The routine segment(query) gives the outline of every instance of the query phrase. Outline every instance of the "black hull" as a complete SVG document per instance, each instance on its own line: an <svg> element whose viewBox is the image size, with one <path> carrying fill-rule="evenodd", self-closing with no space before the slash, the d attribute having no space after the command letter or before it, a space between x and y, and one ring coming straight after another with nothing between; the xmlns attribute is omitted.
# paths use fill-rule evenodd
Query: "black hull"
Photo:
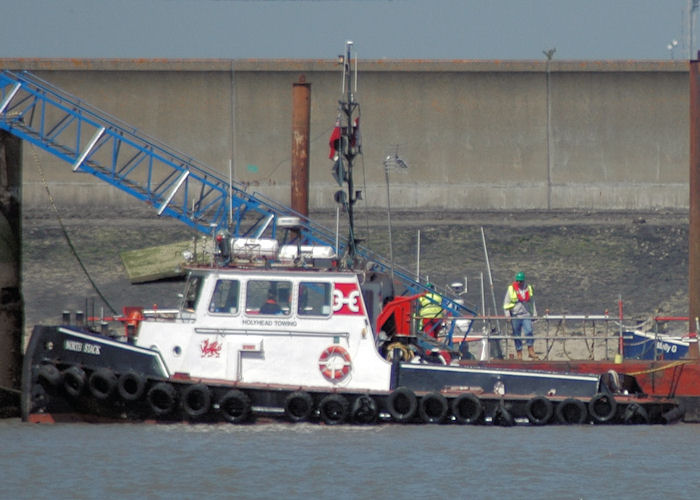
<svg viewBox="0 0 700 500"><path fill-rule="evenodd" d="M198 380L168 375L158 353L73 327L36 327L28 347L23 368L22 420L33 422L81 421L248 423L270 418L292 421L314 421L330 424L346 423L365 424L380 422L415 423L444 423L513 425L524 422L539 425L554 423L668 423L680 419L682 411L674 400L607 393L597 377L586 375L566 376L520 370L485 370L426 365L394 364L392 390L371 392L309 387L245 384L214 380Z"/></svg>

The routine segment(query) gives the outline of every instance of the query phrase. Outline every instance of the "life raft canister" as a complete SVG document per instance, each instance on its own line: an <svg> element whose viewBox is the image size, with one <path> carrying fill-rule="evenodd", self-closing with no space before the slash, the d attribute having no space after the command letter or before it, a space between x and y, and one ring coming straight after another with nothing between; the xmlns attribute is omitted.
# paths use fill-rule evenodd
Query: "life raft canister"
<svg viewBox="0 0 700 500"><path fill-rule="evenodd" d="M334 345L325 349L321 354L319 358L319 369L324 378L332 382L337 382L345 379L350 372L352 367L352 362L348 351L344 348L338 345Z"/></svg>

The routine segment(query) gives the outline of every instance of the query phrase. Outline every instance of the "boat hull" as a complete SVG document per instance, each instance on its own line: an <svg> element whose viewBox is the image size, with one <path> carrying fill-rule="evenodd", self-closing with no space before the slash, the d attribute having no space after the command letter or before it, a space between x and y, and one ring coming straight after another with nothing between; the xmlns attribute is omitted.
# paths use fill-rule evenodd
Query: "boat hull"
<svg viewBox="0 0 700 500"><path fill-rule="evenodd" d="M484 368L507 369L525 369L540 370L563 373L583 373L603 375L611 371L634 376L643 393L653 396L674 398L682 402L684 409L683 421L688 422L700 423L700 363L696 360L659 360L655 361L626 359L619 363L612 361L552 361L542 360L522 361L516 360L462 361L461 366L476 366Z"/></svg>
<svg viewBox="0 0 700 500"><path fill-rule="evenodd" d="M674 337L667 335L658 335L651 333L636 331L628 331L623 333L624 349L625 357L629 359L650 360L678 360L683 359L687 356L689 347L689 342L679 337Z"/></svg>
<svg viewBox="0 0 700 500"><path fill-rule="evenodd" d="M561 423L668 423L681 417L677 402L671 399L608 392L603 378L588 374L569 374L507 368L422 365L395 361L392 365L392 383L386 390L369 390L304 386L277 385L216 379L195 379L181 373L169 374L157 351L121 342L75 326L36 327L29 344L23 368L22 416L25 421L42 422L82 420L91 422L114 421L141 422L174 421L244 423L272 417L294 422L310 420L328 424L347 423L364 424L384 421L399 423L494 423L500 425L513 425L518 421L536 424Z"/></svg>

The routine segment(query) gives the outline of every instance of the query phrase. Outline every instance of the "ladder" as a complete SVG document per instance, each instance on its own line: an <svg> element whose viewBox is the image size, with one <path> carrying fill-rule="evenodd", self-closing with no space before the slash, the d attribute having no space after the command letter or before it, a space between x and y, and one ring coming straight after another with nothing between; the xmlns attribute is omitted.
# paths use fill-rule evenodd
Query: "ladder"
<svg viewBox="0 0 700 500"><path fill-rule="evenodd" d="M69 163L74 172L88 173L138 199L154 207L159 215L175 218L205 235L212 235L222 230L228 230L233 237L261 237L265 234L275 239L284 225L278 224L283 217L297 217L300 243L306 245L320 244L333 247L338 256L346 252L345 243L336 243L335 233L291 209L255 192L248 192L244 184L223 179L214 169L170 147L112 116L88 104L28 72L1 71L0 76L0 128ZM427 290L408 270L393 266L394 278L403 285L408 293L420 293ZM367 248L359 247L357 254L379 271L389 271L392 265L385 259ZM477 313L445 293L442 305L456 316L472 316Z"/></svg>

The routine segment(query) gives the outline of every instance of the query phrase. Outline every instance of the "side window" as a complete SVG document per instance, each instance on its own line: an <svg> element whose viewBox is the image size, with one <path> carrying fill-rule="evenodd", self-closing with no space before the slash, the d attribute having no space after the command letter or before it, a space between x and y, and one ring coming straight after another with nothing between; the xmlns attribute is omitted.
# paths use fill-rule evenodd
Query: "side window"
<svg viewBox="0 0 700 500"><path fill-rule="evenodd" d="M209 311L215 313L235 314L238 312L239 302L239 297L240 285L238 281L232 280L221 279L217 281L215 288L209 307Z"/></svg>
<svg viewBox="0 0 700 500"><path fill-rule="evenodd" d="M246 313L252 314L275 315L282 315L286 316L290 315L291 301L291 282L285 281L257 280L252 280L247 283L246 292Z"/></svg>
<svg viewBox="0 0 700 500"><path fill-rule="evenodd" d="M183 309L188 310L194 311L196 307L200 294L202 286L203 281L201 276L196 276L190 275L187 283L183 301Z"/></svg>
<svg viewBox="0 0 700 500"><path fill-rule="evenodd" d="M299 285L299 294L298 315L305 316L328 316L331 311L331 298L332 296L330 283L309 282L301 282Z"/></svg>

